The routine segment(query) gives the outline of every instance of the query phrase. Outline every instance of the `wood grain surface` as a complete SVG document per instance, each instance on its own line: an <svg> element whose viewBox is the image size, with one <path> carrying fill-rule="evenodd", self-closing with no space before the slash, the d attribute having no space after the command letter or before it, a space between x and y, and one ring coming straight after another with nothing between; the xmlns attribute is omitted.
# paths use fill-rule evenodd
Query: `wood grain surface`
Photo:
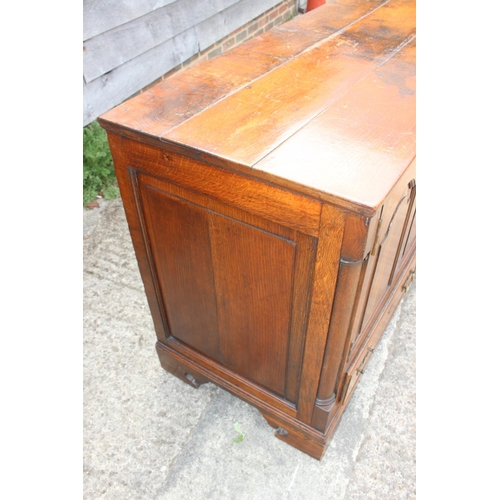
<svg viewBox="0 0 500 500"><path fill-rule="evenodd" d="M176 147L190 155L201 154L217 163L246 167L262 178L304 192L316 192L345 201L346 206L371 216L415 155L415 2L403 0L390 0L385 2L356 2L325 5L237 48L157 85L145 93L106 113L100 120L106 127L114 124Z"/></svg>
<svg viewBox="0 0 500 500"><path fill-rule="evenodd" d="M376 70L345 93L341 99L256 165L255 169L319 190L349 201L372 215L411 162L416 154L415 57L416 43L414 38Z"/></svg>
<svg viewBox="0 0 500 500"><path fill-rule="evenodd" d="M275 436L320 460L382 333L415 272L416 234L415 68L415 4L413 0L341 0L316 9L232 51L163 82L100 118L108 133L127 218L156 329L158 354L163 367L193 387L209 380L256 406L277 432Z"/></svg>
<svg viewBox="0 0 500 500"><path fill-rule="evenodd" d="M218 101L235 92L301 53L319 41L328 39L360 17L377 8L384 0L372 0L368 2L360 1L348 7L328 4L321 8L322 12L313 11L306 16L300 16L287 23L253 39L242 46L237 47L210 61L203 62L188 70L156 85L144 93L129 100L106 113L101 117L101 121L118 124L154 137L161 137L174 127L179 125Z"/></svg>
<svg viewBox="0 0 500 500"><path fill-rule="evenodd" d="M371 73L414 37L415 24L409 16L401 16L400 10L408 9L407 2L389 2L340 33L313 46L299 55L188 120L161 136L165 140L189 145L195 149L202 150L237 163L252 166L335 102L357 82ZM381 39L376 36L385 26L390 26L390 33ZM406 21L390 25L390 20L395 15ZM362 36L370 43L359 43Z"/></svg>

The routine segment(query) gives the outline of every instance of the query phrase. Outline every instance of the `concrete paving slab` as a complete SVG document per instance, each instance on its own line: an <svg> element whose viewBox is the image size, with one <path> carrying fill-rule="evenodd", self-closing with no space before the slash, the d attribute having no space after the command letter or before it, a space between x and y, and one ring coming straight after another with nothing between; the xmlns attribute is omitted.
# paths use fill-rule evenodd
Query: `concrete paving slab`
<svg viewBox="0 0 500 500"><path fill-rule="evenodd" d="M344 500L385 499L412 499L416 498L416 373L416 347L415 324L416 286L412 286L401 305L392 336L389 327L385 333L380 347L387 350L383 368L376 382L376 390L367 414L363 440L356 458L354 466ZM361 394L371 382L365 380L359 389ZM370 366L367 371L375 368Z"/></svg>
<svg viewBox="0 0 500 500"><path fill-rule="evenodd" d="M120 200L115 200L91 218L84 214L84 499L90 499L280 499L415 499L415 287L414 283L396 311L360 381L329 448L320 463L275 438L273 430L256 409L211 384L194 389L161 369L154 348L155 334ZM246 436L240 443L232 442L238 435L233 425L238 422Z"/></svg>
<svg viewBox="0 0 500 500"><path fill-rule="evenodd" d="M151 498L158 486L163 484L165 474L176 457L180 453L208 403L215 388L207 384L195 392L185 393L185 384L160 369L154 346L154 331L120 201L115 201L105 212L103 218L88 238L84 239L84 482L84 498Z"/></svg>

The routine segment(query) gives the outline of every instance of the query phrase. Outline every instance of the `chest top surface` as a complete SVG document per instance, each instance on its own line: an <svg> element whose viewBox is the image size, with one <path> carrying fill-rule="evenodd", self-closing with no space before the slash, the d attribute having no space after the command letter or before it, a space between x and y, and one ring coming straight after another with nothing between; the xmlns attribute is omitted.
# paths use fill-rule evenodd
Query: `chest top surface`
<svg viewBox="0 0 500 500"><path fill-rule="evenodd" d="M194 157L200 157L213 164L250 172L276 183L329 197L339 197L360 206L375 209L381 202L415 157L415 77L416 29L414 0L338 0L300 16L236 48L174 76L104 114L99 121L106 128L151 141Z"/></svg>

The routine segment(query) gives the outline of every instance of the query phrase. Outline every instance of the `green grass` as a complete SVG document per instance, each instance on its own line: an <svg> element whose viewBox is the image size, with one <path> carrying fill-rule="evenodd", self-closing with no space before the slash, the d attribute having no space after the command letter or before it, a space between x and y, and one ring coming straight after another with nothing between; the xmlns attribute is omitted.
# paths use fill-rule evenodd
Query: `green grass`
<svg viewBox="0 0 500 500"><path fill-rule="evenodd" d="M239 436L237 438L233 439L233 443L237 443L241 442L245 438L245 434L244 434L240 425L237 421L235 424L234 422L234 429L238 432Z"/></svg>
<svg viewBox="0 0 500 500"><path fill-rule="evenodd" d="M98 123L95 121L83 128L83 204L86 205L95 200L98 195L110 200L119 197L119 192L111 155L107 139L106 133Z"/></svg>

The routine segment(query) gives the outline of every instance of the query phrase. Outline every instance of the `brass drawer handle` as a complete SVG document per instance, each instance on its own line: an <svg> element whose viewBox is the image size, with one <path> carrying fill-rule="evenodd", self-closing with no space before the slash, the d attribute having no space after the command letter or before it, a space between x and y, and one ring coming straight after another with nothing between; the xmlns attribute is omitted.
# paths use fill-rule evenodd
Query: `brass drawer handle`
<svg viewBox="0 0 500 500"><path fill-rule="evenodd" d="M370 356L374 351L374 349L372 348L368 348L367 352L360 366L361 367L358 367L357 371L359 374L363 374L367 364L368 360Z"/></svg>
<svg viewBox="0 0 500 500"><path fill-rule="evenodd" d="M405 283L402 288L403 293L405 293L408 291L409 287L415 276L415 271L411 271Z"/></svg>

